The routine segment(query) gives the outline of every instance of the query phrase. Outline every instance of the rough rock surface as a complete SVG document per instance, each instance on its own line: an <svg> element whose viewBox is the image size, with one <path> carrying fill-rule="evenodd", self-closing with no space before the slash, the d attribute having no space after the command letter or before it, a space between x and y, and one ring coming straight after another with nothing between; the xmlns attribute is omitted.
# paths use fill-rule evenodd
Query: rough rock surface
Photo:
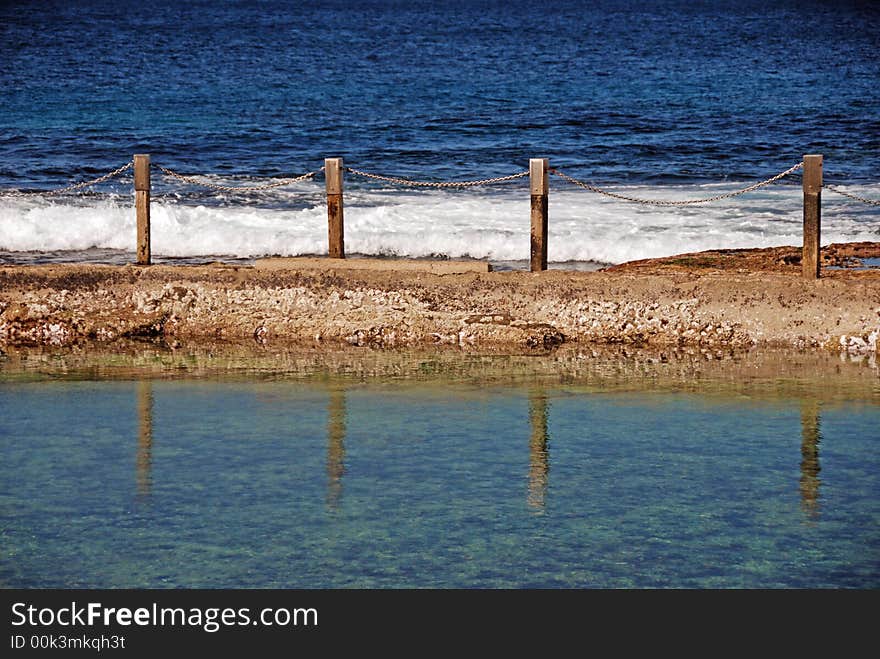
<svg viewBox="0 0 880 659"><path fill-rule="evenodd" d="M69 265L0 267L0 344L66 345L87 340L106 341L128 337L162 337L166 339L251 339L259 344L295 341L329 347L342 344L392 348L435 344L487 348L513 347L540 350L567 343L740 347L767 345L822 348L850 352L877 352L880 341L880 270L828 270L819 281L804 281L796 260L778 252L780 248L755 258L759 250L722 251L625 265L598 272L500 272L441 275L419 272L353 271L333 262L312 271L261 270L243 266L131 266Z"/></svg>

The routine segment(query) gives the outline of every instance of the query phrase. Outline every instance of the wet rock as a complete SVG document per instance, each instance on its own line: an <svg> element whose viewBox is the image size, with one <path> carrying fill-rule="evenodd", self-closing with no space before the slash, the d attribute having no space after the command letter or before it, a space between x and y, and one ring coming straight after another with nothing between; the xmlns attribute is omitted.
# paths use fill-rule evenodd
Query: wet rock
<svg viewBox="0 0 880 659"><path fill-rule="evenodd" d="M537 335L531 335L526 338L525 343L529 348L538 348L551 349L563 344L565 341L565 336L557 330L553 330Z"/></svg>

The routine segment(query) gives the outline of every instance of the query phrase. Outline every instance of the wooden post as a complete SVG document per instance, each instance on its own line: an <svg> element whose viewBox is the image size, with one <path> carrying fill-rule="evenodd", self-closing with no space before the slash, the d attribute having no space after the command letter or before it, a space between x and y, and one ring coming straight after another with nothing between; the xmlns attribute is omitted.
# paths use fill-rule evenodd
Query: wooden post
<svg viewBox="0 0 880 659"><path fill-rule="evenodd" d="M531 272L543 271L547 270L548 198L548 159L530 159L531 224L530 267Z"/></svg>
<svg viewBox="0 0 880 659"><path fill-rule="evenodd" d="M151 189L150 172L150 156L146 154L135 154L134 159L134 180L137 233L137 265L151 265L150 211L150 193Z"/></svg>
<svg viewBox="0 0 880 659"><path fill-rule="evenodd" d="M344 243L343 196L343 158L325 158L325 172L328 220L328 237L329 243L328 254L330 258L345 258Z"/></svg>
<svg viewBox="0 0 880 659"><path fill-rule="evenodd" d="M823 183L822 169L823 165L823 155L804 155L803 184L803 233L802 274L805 279L818 279L820 275L821 204L821 191Z"/></svg>

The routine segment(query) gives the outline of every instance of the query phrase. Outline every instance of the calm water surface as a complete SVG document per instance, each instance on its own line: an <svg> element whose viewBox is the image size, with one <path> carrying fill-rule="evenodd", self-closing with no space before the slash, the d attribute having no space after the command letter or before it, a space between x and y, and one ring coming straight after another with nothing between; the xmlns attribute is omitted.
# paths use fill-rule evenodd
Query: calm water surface
<svg viewBox="0 0 880 659"><path fill-rule="evenodd" d="M655 385L595 387L569 383L443 381L442 376L411 379L321 377L309 379L64 379L55 374L21 377L0 368L0 538L0 584L13 587L879 587L880 583L880 414L876 381L853 395L828 399L796 379L784 379L768 394L698 384L686 391Z"/></svg>

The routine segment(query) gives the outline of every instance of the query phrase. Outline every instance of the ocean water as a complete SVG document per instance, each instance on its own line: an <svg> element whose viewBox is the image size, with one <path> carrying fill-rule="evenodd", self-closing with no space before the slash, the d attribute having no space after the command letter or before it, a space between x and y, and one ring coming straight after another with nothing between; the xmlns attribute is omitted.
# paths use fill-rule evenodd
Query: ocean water
<svg viewBox="0 0 880 659"><path fill-rule="evenodd" d="M25 368L0 361L0 585L7 587L303 587L790 588L877 588L880 584L880 393L875 362L843 360L820 372L789 354L775 373L755 355L726 361L750 376L729 379L722 370L700 372L699 355L690 364L579 357L580 370L562 371L556 358L480 358L456 376L463 359L400 358L386 375L333 374L319 368L309 377L275 371L245 378L224 366L199 374L195 359L171 354L162 368L134 368L118 357L105 361L51 354ZM546 374L512 377L526 363Z"/></svg>
<svg viewBox="0 0 880 659"><path fill-rule="evenodd" d="M540 5L524 1L454 0L445 3L362 0L223 2L159 0L150 4L116 1L0 3L0 191L45 191L99 176L126 163L133 153L151 153L154 164L220 184L251 185L319 170L325 157L343 157L350 168L428 181L474 180L525 171L531 157L548 157L552 166L592 184L639 197L685 200L735 190L788 169L807 152L825 155L825 180L866 198L880 199L880 7L874 2L634 0L569 1ZM682 208L633 205L588 193L555 177L551 180L549 260L606 263L713 248L799 244L802 213L797 175L760 191L728 201ZM348 253L522 261L528 258L528 188L525 180L467 190L412 189L346 175L346 236ZM326 227L322 177L263 193L231 193L175 182L154 169L153 252L160 258L238 257L326 253ZM130 261L136 238L128 173L79 195L18 197L0 193L0 263L47 259ZM823 243L880 239L878 208L825 191L823 198Z"/></svg>

